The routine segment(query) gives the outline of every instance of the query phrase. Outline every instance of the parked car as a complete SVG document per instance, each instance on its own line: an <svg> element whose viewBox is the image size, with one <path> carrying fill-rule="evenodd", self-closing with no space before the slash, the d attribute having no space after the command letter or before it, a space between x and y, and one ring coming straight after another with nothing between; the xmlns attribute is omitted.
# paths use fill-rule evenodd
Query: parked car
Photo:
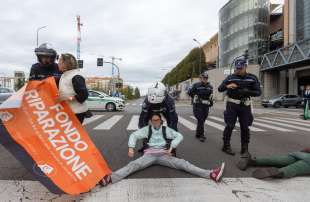
<svg viewBox="0 0 310 202"><path fill-rule="evenodd" d="M303 98L297 95L289 95L285 94L283 95L279 95L272 97L269 99L263 99L262 102L262 106L266 107L271 107L278 108L282 106L287 108L288 107L293 106L297 108L302 106L303 102Z"/></svg>
<svg viewBox="0 0 310 202"><path fill-rule="evenodd" d="M16 92L12 89L8 88L0 87L0 104L1 104L6 100L13 94Z"/></svg>
<svg viewBox="0 0 310 202"><path fill-rule="evenodd" d="M108 95L103 92L91 90L89 90L89 96L86 102L90 110L100 110L115 111L119 111L123 110L125 106L125 102L123 99L116 97L112 97Z"/></svg>

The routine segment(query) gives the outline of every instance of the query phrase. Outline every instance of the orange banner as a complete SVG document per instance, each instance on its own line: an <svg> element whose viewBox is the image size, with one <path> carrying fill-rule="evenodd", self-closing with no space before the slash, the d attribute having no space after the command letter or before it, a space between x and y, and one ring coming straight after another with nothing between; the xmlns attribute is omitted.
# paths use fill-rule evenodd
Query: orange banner
<svg viewBox="0 0 310 202"><path fill-rule="evenodd" d="M42 81L30 81L26 87L22 99L21 107L15 108L0 109L1 119L6 129L13 140L21 146L31 157L35 162L37 167L60 189L68 194L78 194L88 191L96 185L100 179L104 176L111 173L110 169L100 153L68 105L65 102L57 103L58 91L53 77Z"/></svg>

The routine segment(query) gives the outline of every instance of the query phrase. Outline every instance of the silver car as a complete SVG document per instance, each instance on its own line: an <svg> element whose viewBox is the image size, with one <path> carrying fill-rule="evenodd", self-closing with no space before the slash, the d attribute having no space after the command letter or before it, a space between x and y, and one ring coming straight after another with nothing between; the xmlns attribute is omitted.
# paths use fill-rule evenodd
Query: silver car
<svg viewBox="0 0 310 202"><path fill-rule="evenodd" d="M297 108L302 106L303 102L303 98L297 95L293 95L283 94L284 95L279 95L272 97L269 99L263 99L261 104L265 107L271 107L278 108L282 106L287 108L288 107L293 106Z"/></svg>
<svg viewBox="0 0 310 202"><path fill-rule="evenodd" d="M0 104L1 104L6 100L12 95L16 92L12 89L8 88L0 87Z"/></svg>

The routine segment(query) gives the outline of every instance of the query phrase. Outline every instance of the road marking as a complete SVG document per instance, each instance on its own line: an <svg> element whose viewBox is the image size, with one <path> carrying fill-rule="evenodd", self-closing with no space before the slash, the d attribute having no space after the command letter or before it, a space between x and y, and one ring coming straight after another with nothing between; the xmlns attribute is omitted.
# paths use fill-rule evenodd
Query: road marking
<svg viewBox="0 0 310 202"><path fill-rule="evenodd" d="M289 128L292 128L304 131L309 131L310 133L310 128L308 128L297 126L292 125L285 123L281 123L269 120L260 119L256 119L256 120L267 123L271 123L277 125Z"/></svg>
<svg viewBox="0 0 310 202"><path fill-rule="evenodd" d="M224 126L214 122L207 120L206 119L205 124L215 128L219 130L224 131L225 127ZM193 116L191 116L192 119L197 119Z"/></svg>
<svg viewBox="0 0 310 202"><path fill-rule="evenodd" d="M305 126L309 127L310 130L310 122L306 123L302 123L295 121L297 120L293 120L287 121L289 120L282 120L281 118L277 118L263 117L259 117L261 118L271 120L282 122L291 124Z"/></svg>
<svg viewBox="0 0 310 202"><path fill-rule="evenodd" d="M133 103L132 106L136 106L136 103Z"/></svg>
<svg viewBox="0 0 310 202"><path fill-rule="evenodd" d="M131 103L127 103L125 104L126 106L130 104Z"/></svg>
<svg viewBox="0 0 310 202"><path fill-rule="evenodd" d="M94 130L110 130L119 120L123 118L123 115L115 115L113 116L96 127L95 126Z"/></svg>
<svg viewBox="0 0 310 202"><path fill-rule="evenodd" d="M132 117L127 128L127 130L137 130L139 129L138 125L139 121L139 115L136 115L132 116Z"/></svg>
<svg viewBox="0 0 310 202"><path fill-rule="evenodd" d="M289 120L302 123L306 123L310 125L310 120L303 120L298 118L292 119L294 118L290 118L289 118L282 117L278 119L282 119Z"/></svg>
<svg viewBox="0 0 310 202"><path fill-rule="evenodd" d="M257 132L261 132L265 131L265 130L251 126L249 127L251 131ZM211 117L211 119L219 121L224 123L224 120L221 118L220 118L213 116L209 116L210 119ZM238 123L235 124L237 125L235 126L240 127L240 124Z"/></svg>
<svg viewBox="0 0 310 202"><path fill-rule="evenodd" d="M254 121L253 124L256 125L257 125L267 128L280 131L285 132L294 132L293 130L281 128L276 126L266 125L268 124L261 123ZM256 120L258 120L257 117Z"/></svg>
<svg viewBox="0 0 310 202"><path fill-rule="evenodd" d="M197 130L196 129L196 124L195 124L180 116L179 115L178 120L179 122L190 130L193 131Z"/></svg>
<svg viewBox="0 0 310 202"><path fill-rule="evenodd" d="M94 115L90 118L86 118L83 123L83 125L86 125L99 119L105 115Z"/></svg>

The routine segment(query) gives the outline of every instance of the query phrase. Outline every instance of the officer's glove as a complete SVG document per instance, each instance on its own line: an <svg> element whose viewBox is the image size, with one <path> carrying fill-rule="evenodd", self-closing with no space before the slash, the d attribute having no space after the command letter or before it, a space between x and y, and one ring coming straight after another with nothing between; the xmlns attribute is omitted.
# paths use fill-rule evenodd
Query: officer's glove
<svg viewBox="0 0 310 202"><path fill-rule="evenodd" d="M210 100L209 108L210 106L211 108L214 104L214 101L212 100Z"/></svg>

